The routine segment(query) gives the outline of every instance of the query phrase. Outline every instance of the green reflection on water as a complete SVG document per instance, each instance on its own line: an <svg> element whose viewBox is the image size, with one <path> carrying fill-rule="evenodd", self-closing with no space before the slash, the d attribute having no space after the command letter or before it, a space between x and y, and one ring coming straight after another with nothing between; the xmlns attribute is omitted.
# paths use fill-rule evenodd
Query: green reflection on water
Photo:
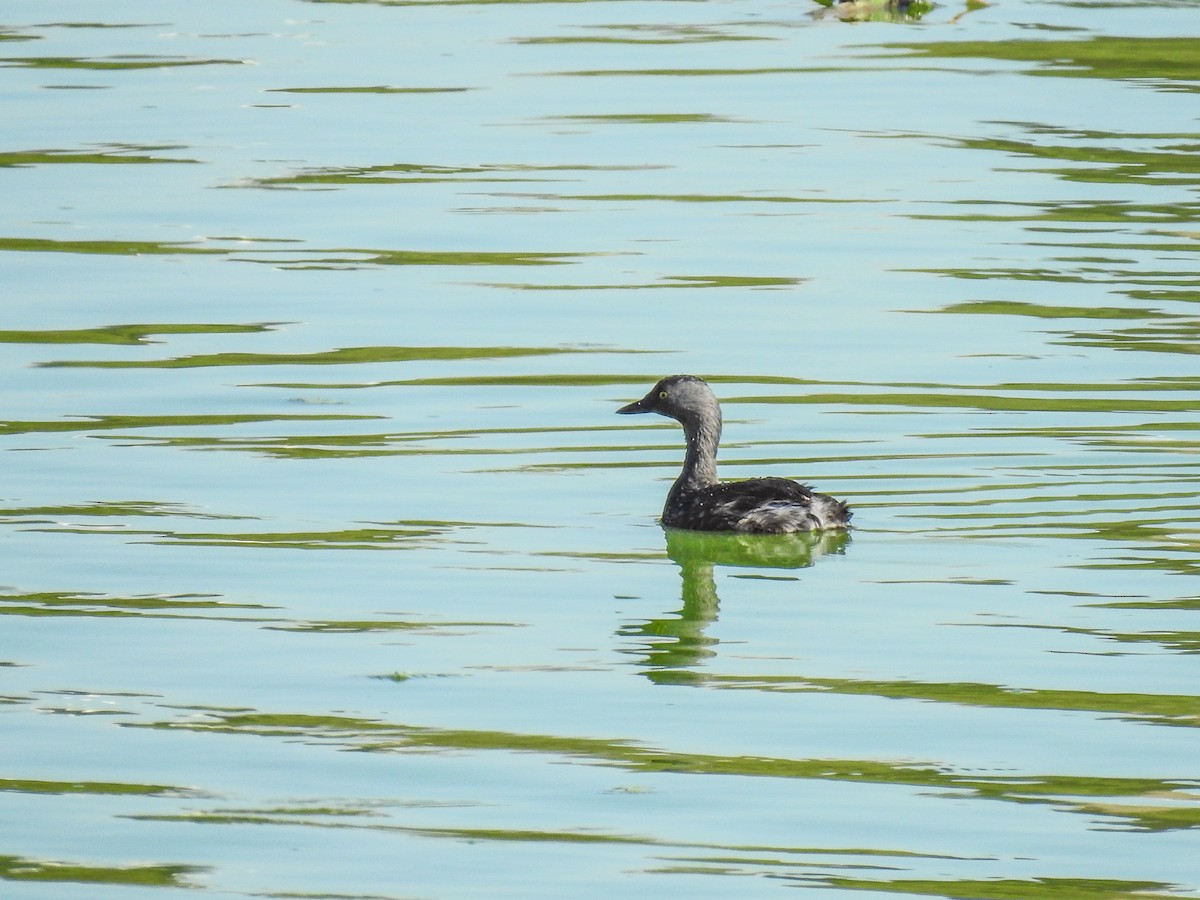
<svg viewBox="0 0 1200 900"><path fill-rule="evenodd" d="M38 860L15 856L0 855L0 879L11 881L44 882L57 882L180 888L195 886L186 880L186 876L205 871L203 867L187 865L168 865L95 866L78 863Z"/></svg>
<svg viewBox="0 0 1200 900"><path fill-rule="evenodd" d="M0 518L29 522L45 521L45 517L63 517L160 516L231 520L244 519L253 517L210 513L193 510L179 504L150 501L129 500L125 501L98 501L65 506L0 507Z"/></svg>
<svg viewBox="0 0 1200 900"><path fill-rule="evenodd" d="M43 617L123 618L132 617L165 618L216 618L241 621L269 621L261 617L198 615L196 614L238 610L264 610L274 608L258 604L236 603L217 599L215 595L198 594L115 596L91 592L42 592L0 594L0 615Z"/></svg>
<svg viewBox="0 0 1200 900"><path fill-rule="evenodd" d="M315 249L303 251L294 248L272 249L255 248L257 253L278 254L264 258L248 257L246 246L228 247L197 246L195 242L122 241L106 240L63 240L17 237L0 237L0 251L25 252L48 252L117 255L222 255L246 262L267 264L290 269L342 269L373 265L485 266L531 266L573 263L587 253L539 252L385 250L355 248ZM298 244L303 242L293 239L256 239L230 238L239 244L270 243Z"/></svg>
<svg viewBox="0 0 1200 900"><path fill-rule="evenodd" d="M1014 396L1005 394L928 392L898 393L881 391L856 393L834 392L783 397L759 396L722 399L722 403L789 404L826 404L840 406L872 406L937 410L946 409L969 409L987 411L1114 412L1155 412L1195 410L1198 405L1194 399L1173 400L1122 396L1118 397L1055 396ZM1105 391L1107 386L1094 386L1094 390Z"/></svg>
<svg viewBox="0 0 1200 900"><path fill-rule="evenodd" d="M896 893L906 895L931 896L977 900L1039 900L1043 898L1063 898L1067 900L1136 900L1147 897L1162 897L1197 896L1192 893L1180 894L1176 886L1160 882L1085 878L1055 878L964 880L927 880L907 879L881 880L848 878L840 876L822 876L818 883L845 890Z"/></svg>
<svg viewBox="0 0 1200 900"><path fill-rule="evenodd" d="M184 145L150 145L108 144L113 149L86 151L54 149L0 152L0 167L23 167L47 164L146 164L169 163L197 163L201 161L194 159L146 155L146 151L182 150Z"/></svg>
<svg viewBox="0 0 1200 900"><path fill-rule="evenodd" d="M1071 319L1075 318L1098 319L1136 320L1174 318L1169 314L1158 311L1132 307L1111 307L1089 306L1084 307L1054 306L1018 301L972 301L946 305L936 312L949 313L1000 315L1019 315L1047 319ZM913 310L917 312L929 312L924 310ZM1112 389L1107 384L1103 389Z"/></svg>
<svg viewBox="0 0 1200 900"><path fill-rule="evenodd" d="M77 419L41 421L0 421L0 435L9 434L46 433L133 429L153 427L184 427L217 426L286 421L335 421L380 419L386 417L373 415L297 414L251 415L242 414L217 415L132 416L126 415L96 416L82 416Z"/></svg>
<svg viewBox="0 0 1200 900"><path fill-rule="evenodd" d="M716 566L741 567L782 571L808 568L824 556L845 554L851 536L845 531L813 532L784 535L753 535L717 532L704 532L664 528L668 557L680 567L682 608L668 615L618 630L619 637L637 639L638 647L625 651L639 657L642 664L655 670L682 669L699 664L716 653L717 639L706 634L709 625L718 618L719 602L714 571Z"/></svg>
<svg viewBox="0 0 1200 900"><path fill-rule="evenodd" d="M877 681L797 676L736 676L684 671L667 670L648 673L652 679L666 683L695 685L711 688L740 689L792 692L826 691L841 694L941 702L981 707L1035 710L1068 710L1100 714L1113 714L1120 718L1152 724L1200 727L1200 697L1189 695L1118 693L1009 687L982 683L923 682L903 680Z"/></svg>
<svg viewBox="0 0 1200 900"><path fill-rule="evenodd" d="M135 55L98 58L68 57L10 57L0 58L0 66L15 66L45 69L124 70L131 70L198 66L209 65L244 65L247 61L238 59L201 59L178 57L160 57Z"/></svg>
<svg viewBox="0 0 1200 900"><path fill-rule="evenodd" d="M799 196L759 193L737 194L633 194L623 193L601 194L572 194L522 193L503 195L528 199L563 201L636 202L641 203L647 201L681 203L763 203L786 204L839 204L888 202L880 200L850 200L818 196Z"/></svg>
<svg viewBox="0 0 1200 900"><path fill-rule="evenodd" d="M88 534L112 534L124 537L141 537L158 538L147 543L176 543L195 546L208 546L299 549L413 549L426 546L420 540L437 536L444 532L430 529L371 527L320 532L219 532L197 533L144 530L124 528L99 532L94 527L65 525L27 529L45 533Z"/></svg>
<svg viewBox="0 0 1200 900"><path fill-rule="evenodd" d="M466 448L412 447L407 445L449 440L458 441L493 435L569 434L621 430L621 425L606 426L467 429L425 432L350 434L300 435L243 438L231 437L167 437L149 436L123 437L119 440L154 446L170 446L199 450L226 450L255 453L284 458L346 458L376 456L438 455L488 456L543 453L593 453L609 449L603 446L542 446L515 448L488 446ZM490 526L510 523L427 523L445 525L486 524ZM347 388L359 385L326 385L331 388Z"/></svg>
<svg viewBox="0 0 1200 900"><path fill-rule="evenodd" d="M549 164L545 165L500 163L470 166L455 166L412 163L393 163L378 165L307 169L292 175L255 179L248 182L240 182L238 186L277 187L316 185L456 183L496 183L558 180L546 176L597 171L640 171L665 167L651 164L602 166L591 165Z"/></svg>
<svg viewBox="0 0 1200 900"><path fill-rule="evenodd" d="M150 785L112 782L74 781L68 782L22 779L0 778L0 792L65 795L76 794L149 796L158 797L194 797L202 795L191 789L160 785Z"/></svg>
<svg viewBox="0 0 1200 900"><path fill-rule="evenodd" d="M229 254L228 250L210 247L198 247L189 242L122 241L102 240L61 240L15 237L0 238L0 250L19 252L55 252L89 254L134 255L192 254L199 255L216 255Z"/></svg>
<svg viewBox="0 0 1200 900"><path fill-rule="evenodd" d="M406 7L411 6L463 6L486 5L524 5L548 3L559 4L584 3L595 3L597 0L305 0L305 2L324 4L357 4L368 3L373 5ZM614 0L605 0L605 2L614 2Z"/></svg>
<svg viewBox="0 0 1200 900"><path fill-rule="evenodd" d="M325 621L302 621L265 626L266 630L306 633L341 634L354 633L383 633L397 631L453 631L460 634L462 629L520 627L515 623L488 621L439 621L435 622L406 620L329 620ZM398 672L380 678L400 682L412 677Z"/></svg>
<svg viewBox="0 0 1200 900"><path fill-rule="evenodd" d="M534 45L549 44L622 44L645 45L704 43L713 42L774 40L778 38L761 35L736 34L710 26L641 23L624 25L614 24L584 26L605 33L595 34L514 38L513 43ZM615 31L628 34L610 34Z"/></svg>
<svg viewBox="0 0 1200 900"><path fill-rule="evenodd" d="M367 752L406 752L417 750L487 751L492 750L545 754L617 766L632 771L684 774L813 779L843 782L893 784L952 792L951 796L967 796L1020 803L1042 803L1084 814L1120 820L1126 827L1151 831L1200 825L1199 784L1196 780L1060 775L1015 775L993 776L959 773L938 765L908 761L809 759L701 754L647 747L632 741L413 726L339 715L227 712L199 709L203 717L148 723L122 723L122 727L180 730L325 742ZM1165 799L1175 803L1167 810L1161 806Z"/></svg>
<svg viewBox="0 0 1200 900"><path fill-rule="evenodd" d="M754 288L762 289L788 287L802 283L805 279L796 277L744 276L710 275L690 275L686 276L663 276L659 281L648 283L614 284L553 284L494 282L486 283L487 287L506 289L539 291L602 290L692 289L727 288L731 287Z"/></svg>
<svg viewBox="0 0 1200 900"><path fill-rule="evenodd" d="M259 333L271 330L282 323L240 324L126 324L105 326L93 328L50 330L0 330L0 343L53 344L101 344L132 345L152 343L148 338L153 335L188 334L236 334Z"/></svg>
<svg viewBox="0 0 1200 900"><path fill-rule="evenodd" d="M981 59L1038 63L1042 66L1033 70L1028 74L1061 77L1086 77L1143 81L1165 90L1200 91L1200 75L1195 62L1200 58L1200 37L1124 37L1101 35L1091 35L1080 40L1035 40L951 41L924 43L893 43L880 45L886 49L905 51L912 56L939 59Z"/></svg>
<svg viewBox="0 0 1200 900"><path fill-rule="evenodd" d="M562 354L609 353L612 349L555 347L414 347L379 346L375 347L356 347L308 353L245 353L231 352L149 360L69 360L38 363L40 367L109 368L115 369L136 368L161 369L224 366L305 365L340 365L439 360L487 359L542 356Z"/></svg>
<svg viewBox="0 0 1200 900"><path fill-rule="evenodd" d="M365 620L298 620L264 614L279 607L248 603L237 603L202 594L116 596L85 592L32 592L0 595L0 615L40 617L199 619L253 624L270 631L318 634L378 633L413 631L463 634L467 629L519 627L517 623L492 621L424 620L393 618ZM106 783L72 782L60 789L60 783L7 779L0 779L0 789L41 793L181 793L178 789L164 787L111 785ZM265 611L254 615L228 614L242 610ZM7 702L20 703L28 699L7 698Z"/></svg>
<svg viewBox="0 0 1200 900"><path fill-rule="evenodd" d="M546 117L552 120L612 124L644 124L649 125L722 123L738 121L728 117L706 113L626 113L624 114L567 115Z"/></svg>
<svg viewBox="0 0 1200 900"><path fill-rule="evenodd" d="M1112 132L1086 132L1081 135L1073 131L1030 125L1030 129L1038 133L1063 138L1079 138L1090 143L1048 144L1042 142L979 138L953 140L961 148L988 150L1020 156L1073 163L1070 167L1041 170L1067 180L1086 183L1128 183L1188 187L1200 185L1200 133L1183 133L1147 135ZM1188 142L1140 150L1115 144L1164 139ZM1095 140L1105 140L1107 144L1097 145Z"/></svg>
<svg viewBox="0 0 1200 900"><path fill-rule="evenodd" d="M1188 315L1174 315L1157 310L1114 307L1054 307L1010 301L978 301L948 305L937 311L943 313L1017 315L1046 319L1138 320L1149 324L1098 331L1072 330L1052 333L1058 338L1052 342L1070 346L1098 347L1112 350L1180 354L1200 354L1200 320ZM1066 281L1090 282L1102 280L1093 275L1071 275L1023 270L941 270L939 274L962 278L988 277L1012 280ZM1109 385L1095 388L1102 390L1195 390L1197 384L1183 380L1173 382L1145 380L1132 385ZM1174 280L1200 284L1200 280L1181 275ZM1145 281L1144 276L1129 280ZM1172 299L1185 300L1191 297L1178 297Z"/></svg>
<svg viewBox="0 0 1200 900"><path fill-rule="evenodd" d="M404 94L445 93L463 92L475 89L468 87L401 87L382 85L372 86L346 86L312 87L278 88L271 89L267 92L277 92L303 94Z"/></svg>
<svg viewBox="0 0 1200 900"><path fill-rule="evenodd" d="M656 68L634 69L599 69L559 71L551 74L558 76L575 77L715 77L796 74L814 74L846 71L845 67L826 66L822 67L810 66L801 67L791 66L720 68ZM720 121L738 121L733 119L724 119Z"/></svg>
<svg viewBox="0 0 1200 900"><path fill-rule="evenodd" d="M965 200L952 201L952 205L986 208L999 207L1030 211L988 214L978 211L959 214L909 214L909 218L920 220L1020 222L1125 224L1138 225L1190 224L1195 222L1200 211L1200 204L1193 202L1165 204L1136 203L1123 201L1085 200L1022 202ZM1146 248L1163 249L1196 249L1190 245L1146 244ZM1117 245L1118 249L1131 250L1138 249L1137 245ZM1148 272L1130 272L1144 277ZM1081 247L1093 246L1086 244L1074 244Z"/></svg>

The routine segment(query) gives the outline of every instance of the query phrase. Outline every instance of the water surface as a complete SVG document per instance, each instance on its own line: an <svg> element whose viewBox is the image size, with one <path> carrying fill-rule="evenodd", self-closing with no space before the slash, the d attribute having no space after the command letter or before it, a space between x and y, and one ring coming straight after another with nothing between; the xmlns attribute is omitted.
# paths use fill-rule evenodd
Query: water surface
<svg viewBox="0 0 1200 900"><path fill-rule="evenodd" d="M17 898L234 897L750 897L771 894L1106 898L1200 896L1196 561L1200 535L1196 352L1199 39L1190 4L1177 2L816 3L708 2L303 2L95 5L16 0L0 25L3 324L0 697L8 726L0 750L0 893ZM612 415L671 371L705 375L725 404L724 477L799 477L855 505L850 537L760 540L663 532L655 520L683 452L675 425Z"/></svg>

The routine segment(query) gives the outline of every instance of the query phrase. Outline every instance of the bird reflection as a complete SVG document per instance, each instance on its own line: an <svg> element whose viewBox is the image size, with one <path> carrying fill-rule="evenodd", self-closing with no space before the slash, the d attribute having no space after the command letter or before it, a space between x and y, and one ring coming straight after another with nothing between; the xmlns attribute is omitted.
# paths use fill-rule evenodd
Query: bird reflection
<svg viewBox="0 0 1200 900"><path fill-rule="evenodd" d="M837 19L847 22L871 22L916 23L938 6L930 0L815 0L822 7L809 15L816 19ZM949 23L958 22L965 15L988 5L986 0L967 0L961 9L949 18Z"/></svg>
<svg viewBox="0 0 1200 900"><path fill-rule="evenodd" d="M866 21L880 21L901 23L917 21L933 8L934 4L920 0L817 0L824 8L811 14L816 18L836 18L845 21L861 22Z"/></svg>
<svg viewBox="0 0 1200 900"><path fill-rule="evenodd" d="M850 539L847 531L804 532L782 535L756 535L726 532L704 532L664 528L668 556L679 566L682 579L682 608L670 615L619 630L620 636L640 639L635 653L641 656L646 665L661 675L666 670L682 670L699 664L715 654L717 639L706 634L707 626L717 619L719 603L714 574L716 565L754 569L797 569L811 567L821 556L844 553ZM655 680L673 680L652 674Z"/></svg>

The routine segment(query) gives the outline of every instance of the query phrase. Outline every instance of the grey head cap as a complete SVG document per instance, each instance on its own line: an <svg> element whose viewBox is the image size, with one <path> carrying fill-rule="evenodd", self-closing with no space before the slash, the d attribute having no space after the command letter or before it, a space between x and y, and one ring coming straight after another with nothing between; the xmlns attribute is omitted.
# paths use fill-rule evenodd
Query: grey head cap
<svg viewBox="0 0 1200 900"><path fill-rule="evenodd" d="M715 396L706 382L697 376L683 374L669 376L662 379L642 398L617 410L618 414L656 413L682 421L706 414L711 415L714 410L720 410Z"/></svg>

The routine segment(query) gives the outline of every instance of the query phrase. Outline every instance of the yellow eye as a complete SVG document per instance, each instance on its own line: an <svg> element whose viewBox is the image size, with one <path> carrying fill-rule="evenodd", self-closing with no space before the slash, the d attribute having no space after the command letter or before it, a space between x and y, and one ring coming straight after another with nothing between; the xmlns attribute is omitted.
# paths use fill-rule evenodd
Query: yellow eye
<svg viewBox="0 0 1200 900"><path fill-rule="evenodd" d="M668 395L668 391L660 391L658 395L660 399L667 399Z"/></svg>

